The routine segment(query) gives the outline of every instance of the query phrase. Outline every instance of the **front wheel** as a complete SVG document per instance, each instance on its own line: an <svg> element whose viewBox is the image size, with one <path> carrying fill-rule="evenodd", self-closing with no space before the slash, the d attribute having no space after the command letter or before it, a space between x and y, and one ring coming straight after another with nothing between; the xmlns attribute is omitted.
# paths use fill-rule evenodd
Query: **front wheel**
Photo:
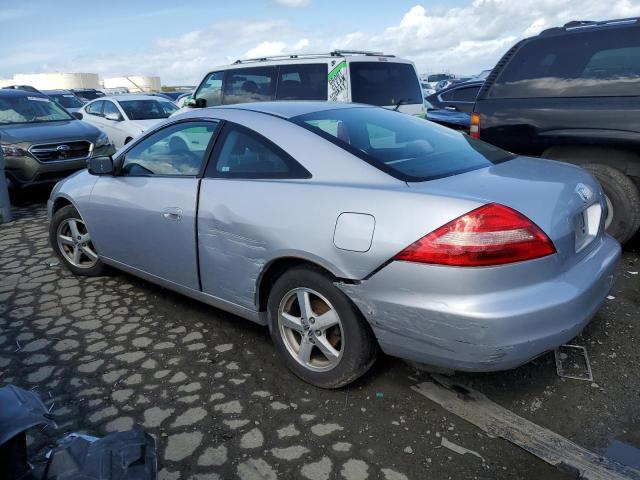
<svg viewBox="0 0 640 480"><path fill-rule="evenodd" d="M268 303L269 329L276 348L290 370L304 381L322 388L339 388L352 382L365 373L374 362L377 355L377 344L369 326L347 296L336 287L328 276L318 270L307 268L295 268L282 275L275 283L270 293Z"/></svg>
<svg viewBox="0 0 640 480"><path fill-rule="evenodd" d="M66 267L74 274L85 276L100 276L105 273L106 267L98 257L90 234L84 221L73 206L69 205L58 210L53 216L49 229L50 242L54 251Z"/></svg>

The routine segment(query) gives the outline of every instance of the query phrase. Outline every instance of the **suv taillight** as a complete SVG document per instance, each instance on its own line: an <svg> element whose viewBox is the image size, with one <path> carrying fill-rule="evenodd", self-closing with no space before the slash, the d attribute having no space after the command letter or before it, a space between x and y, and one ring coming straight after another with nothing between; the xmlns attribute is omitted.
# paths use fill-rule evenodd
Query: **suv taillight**
<svg viewBox="0 0 640 480"><path fill-rule="evenodd" d="M442 226L409 246L395 256L394 260L464 267L489 266L500 265L543 257L557 252L554 245L545 233L527 217L508 207L495 203L482 206Z"/></svg>
<svg viewBox="0 0 640 480"><path fill-rule="evenodd" d="M480 116L478 113L474 113L471 115L470 128L470 135L472 138L479 139L480 137Z"/></svg>

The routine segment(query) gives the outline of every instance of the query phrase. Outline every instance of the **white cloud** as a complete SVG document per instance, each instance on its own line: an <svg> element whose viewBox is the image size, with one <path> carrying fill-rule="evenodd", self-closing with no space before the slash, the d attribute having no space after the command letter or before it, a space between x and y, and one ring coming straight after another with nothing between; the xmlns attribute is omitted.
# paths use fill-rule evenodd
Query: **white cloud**
<svg viewBox="0 0 640 480"><path fill-rule="evenodd" d="M277 3L283 6L293 8L298 8L305 7L311 4L311 0L276 0L276 4Z"/></svg>
<svg viewBox="0 0 640 480"><path fill-rule="evenodd" d="M321 29L315 25L305 30L284 20L238 21L214 23L178 36L157 39L147 51L141 52L133 46L130 51L123 51L116 55L86 55L69 58L68 50L58 49L66 57L43 60L36 54L33 65L39 65L42 72L54 65L56 70L71 71L91 71L99 73L104 77L134 74L159 74L165 84L198 83L204 74L215 66L227 64L241 58L298 53L330 51L334 49L355 49L381 51L412 59L421 72L442 70L463 74L472 74L486 68L491 68L507 49L521 38L539 33L543 29L560 25L574 19L601 19L640 16L640 2L628 0L595 0L579 2L571 0L474 0L465 7L428 7L417 5L405 12L399 22L373 32L361 30L362 20L353 20L353 30L335 31L334 25ZM16 49L16 54L3 59L3 71L16 67L16 74L24 69L24 56L18 61L18 54L24 49ZM294 0L285 0L290 3L301 3Z"/></svg>

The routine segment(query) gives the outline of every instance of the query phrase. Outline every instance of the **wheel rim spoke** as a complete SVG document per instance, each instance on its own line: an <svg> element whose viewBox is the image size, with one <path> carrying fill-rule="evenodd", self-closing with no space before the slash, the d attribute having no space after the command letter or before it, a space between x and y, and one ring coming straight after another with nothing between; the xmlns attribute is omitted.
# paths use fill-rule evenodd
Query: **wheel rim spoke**
<svg viewBox="0 0 640 480"><path fill-rule="evenodd" d="M75 238L77 241L79 236L80 238L80 234L78 228L77 223L75 219L71 219L68 223L71 234L74 240Z"/></svg>
<svg viewBox="0 0 640 480"><path fill-rule="evenodd" d="M64 235L59 235L60 242L64 245L70 246L74 246L75 243L71 237Z"/></svg>
<svg viewBox="0 0 640 480"><path fill-rule="evenodd" d="M308 341L303 339L300 344L300 347L297 355L299 360L304 364L309 364L311 357L311 352L313 348L313 344Z"/></svg>
<svg viewBox="0 0 640 480"><path fill-rule="evenodd" d="M97 254L87 245L82 247L81 248L82 253L83 253L93 262L95 262L98 258Z"/></svg>
<svg viewBox="0 0 640 480"><path fill-rule="evenodd" d="M313 326L314 329L317 329L323 332L329 328L333 327L339 323L339 319L334 309L332 309L327 312L315 318L315 322Z"/></svg>
<svg viewBox="0 0 640 480"><path fill-rule="evenodd" d="M301 315L303 319L308 320L315 315L312 310L309 292L305 290L299 290L297 293L297 297Z"/></svg>
<svg viewBox="0 0 640 480"><path fill-rule="evenodd" d="M284 327L291 329L298 332L302 332L303 330L301 319L285 312L281 312L281 320Z"/></svg>
<svg viewBox="0 0 640 480"><path fill-rule="evenodd" d="M78 265L80 264L81 254L82 253L79 247L74 247L73 250L72 256L73 262L74 264Z"/></svg>
<svg viewBox="0 0 640 480"><path fill-rule="evenodd" d="M316 345L322 353L327 359L331 363L337 363L340 355L340 352L333 347L329 341L325 336L316 337Z"/></svg>

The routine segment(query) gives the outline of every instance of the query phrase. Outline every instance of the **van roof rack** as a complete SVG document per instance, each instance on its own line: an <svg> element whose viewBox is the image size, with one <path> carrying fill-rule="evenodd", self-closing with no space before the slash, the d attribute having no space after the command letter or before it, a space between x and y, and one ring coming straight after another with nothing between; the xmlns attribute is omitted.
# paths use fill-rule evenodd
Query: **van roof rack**
<svg viewBox="0 0 640 480"><path fill-rule="evenodd" d="M232 63L234 64L238 64L279 60L314 58L331 57L338 57L348 55L378 56L385 57L395 57L395 55L387 55L381 52L353 50L336 50L326 53L291 54L290 55L268 56L256 58L244 59L239 59Z"/></svg>
<svg viewBox="0 0 640 480"><path fill-rule="evenodd" d="M589 28L630 24L637 23L640 19L639 17L632 17L628 18L601 21L579 20L574 20L566 23L561 27L553 27L545 30L540 33L541 36L550 35L573 31L580 29Z"/></svg>

